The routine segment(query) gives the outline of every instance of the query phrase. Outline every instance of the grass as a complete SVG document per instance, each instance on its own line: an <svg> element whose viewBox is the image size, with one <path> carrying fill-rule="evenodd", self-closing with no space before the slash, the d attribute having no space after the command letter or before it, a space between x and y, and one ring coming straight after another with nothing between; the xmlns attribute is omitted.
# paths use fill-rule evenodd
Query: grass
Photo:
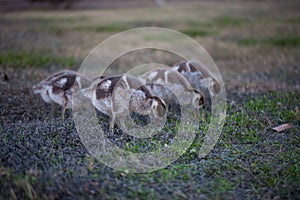
<svg viewBox="0 0 300 200"><path fill-rule="evenodd" d="M32 17L28 19L31 20L35 22L39 22L44 24L45 23L49 25L50 24L64 23L65 24L73 23L84 22L88 21L88 18L83 16L79 17L59 17L55 18L51 17Z"/></svg>
<svg viewBox="0 0 300 200"><path fill-rule="evenodd" d="M74 28L74 30L87 31L106 32L110 32L108 33L115 32L120 32L125 31L131 28L130 26L118 25L117 24L115 25L111 24L113 25L92 25L84 26L86 25L80 26L78 26Z"/></svg>
<svg viewBox="0 0 300 200"><path fill-rule="evenodd" d="M299 47L300 45L300 37L296 36L293 36L289 37L272 37L264 39L251 38L247 38L239 40L238 43L238 44L242 46L261 45L270 45L280 47Z"/></svg>
<svg viewBox="0 0 300 200"><path fill-rule="evenodd" d="M185 25L191 27L189 28L202 27L211 27L212 25L211 23L199 21L191 20L189 21L187 21L186 20Z"/></svg>
<svg viewBox="0 0 300 200"><path fill-rule="evenodd" d="M295 106L300 101L299 92L272 92L266 94L238 99L235 105L228 106L228 114L222 134L217 144L209 155L201 160L197 158L197 153L201 145L201 140L195 140L191 147L176 161L166 168L154 172L141 174L132 174L125 171L115 171L107 167L86 153L71 122L60 124L54 121L49 121L36 132L36 125L23 125L16 130L12 129L0 135L1 138L9 137L3 145L8 146L14 144L10 152L16 159L10 161L10 166L18 165L17 169L7 168L5 164L0 170L2 175L1 184L1 194L4 199L15 195L19 198L42 198L45 191L57 198L63 196L81 196L87 198L95 197L120 198L118 197L143 199L152 198L196 198L200 195L209 198L216 198L220 196L227 198L234 196L242 197L261 198L265 190L271 192L272 197L290 198L295 197L300 179L299 172L300 160L299 151L296 147L299 143L299 136L297 131L299 127L299 112ZM140 152L147 147L147 143L133 141L123 148L133 152ZM267 117L274 126L286 122L293 124L292 128L281 133L277 133L271 130ZM28 166L27 162L39 162L36 171L30 167L32 173L24 173L18 170ZM206 123L201 123L203 130L207 129ZM31 153L25 153L20 157L19 152L28 152L29 148ZM43 157L48 161L41 165ZM22 158L23 164L19 163L17 158ZM37 152L32 148L37 147L41 150ZM237 192L243 190L243 195ZM36 161L29 161L33 157ZM2 145L1 149L6 151ZM85 185L79 188L78 185ZM35 144L31 147L27 145ZM57 175L53 176L54 171Z"/></svg>
<svg viewBox="0 0 300 200"><path fill-rule="evenodd" d="M251 20L244 18L239 17L225 16L220 16L222 17L217 17L213 22L216 26L225 27L229 26L234 27L238 27L244 24L249 22Z"/></svg>
<svg viewBox="0 0 300 200"><path fill-rule="evenodd" d="M178 6L146 9L117 9L96 11L47 11L45 19L44 12L25 12L19 17L14 13L5 13L5 20L0 20L2 25L0 66L10 79L7 83L0 82L0 186L0 199L95 199L99 198L110 199L295 199L299 197L300 169L299 104L300 100L299 87L298 53L299 43L298 31L299 13L296 6L279 6L275 3L237 2L228 3L209 1L205 2L199 1L194 5ZM91 156L83 145L70 116L64 124L59 118L49 119L50 107L30 91L30 83L38 81L48 73L48 66L54 71L75 64L79 54L82 58L97 44L111 34L140 26L160 26L179 30L201 42L216 62L224 78L228 97L228 105L226 122L219 140L210 153L203 159L198 159L198 152L201 147L208 125L208 112L201 122L197 137L187 151L169 166L151 173L137 174L111 169ZM147 140L139 140L125 135L118 130L109 138L121 148L134 153L152 151L171 142L176 130L176 120L171 118L161 134ZM231 87L231 81L236 80L239 86L246 82L255 83L256 79L264 83L275 82L276 89L265 89L263 84L258 86L258 91L243 91ZM270 128L284 123L291 123L291 128L279 133ZM173 42L173 38L156 36L148 36L143 39L148 41L157 40ZM59 51L67 52L72 57L62 57L52 53ZM10 47L14 49L34 49L31 51L12 51ZM44 73L31 75L32 69L38 67L42 68L33 73ZM279 77L273 75L289 73L293 75ZM274 20L269 17L275 15L284 20ZM251 46L263 46L263 54L258 49ZM234 42L230 43L221 41L232 38ZM17 69L25 76L18 77ZM286 86L280 84L289 82L293 83ZM131 65L128 61L119 65ZM140 59L142 54L132 59ZM19 26L9 26L15 23ZM138 118L139 123L144 121Z"/></svg>
<svg viewBox="0 0 300 200"><path fill-rule="evenodd" d="M258 175L251 182L258 192L264 188L264 186L275 189L280 192L280 196L285 195L289 195L288 191L290 186L294 187L296 182L300 182L300 176L295 174L295 173L299 171L300 158L297 149L289 150L290 147L284 145L291 144L285 138L277 137L277 133L270 130L271 126L275 126L284 123L291 123L294 127L284 133L292 140L298 140L297 131L299 127L299 111L297 111L294 103L300 100L297 93L287 93L283 94L274 92L266 96L252 99L245 102L244 106L237 110L231 107L226 122L224 129L225 136L221 139L226 143L232 142L235 144L243 144L239 147L244 147L244 152L240 152L240 155L251 162L250 169L253 173ZM283 171L291 171L288 179L287 174L281 173ZM267 158L270 163L264 163ZM272 120L269 123L266 119ZM272 158L273 154L277 156ZM247 150L247 146L251 147ZM268 148L272 148L271 152ZM246 153L250 151L252 153ZM296 148L295 146L291 148Z"/></svg>
<svg viewBox="0 0 300 200"><path fill-rule="evenodd" d="M50 54L45 54L34 52L29 52L21 51L19 52L11 51L9 52L1 53L0 56L0 65L2 65L8 67L18 68L31 67L36 67L41 68L48 67L51 65L60 65L64 67L70 67L76 63L76 62L73 56L67 57L69 58L54 56Z"/></svg>
<svg viewBox="0 0 300 200"><path fill-rule="evenodd" d="M297 130L299 113L294 106L300 99L298 93L284 93L274 92L269 94L246 100L243 107L240 104L234 107L228 107L229 114L227 118L222 137L217 148L224 147L223 152L215 152L206 159L207 164L201 167L200 171L204 170L206 175L214 177L206 182L208 188L212 188L217 194L224 192L228 195L232 194L235 190L238 184L241 183L246 176L252 188L249 196L261 194L265 188L276 190L281 197L288 197L291 188L296 188L296 183L300 181L299 171L300 157L297 150L288 150L286 144L292 144L276 137L276 133L270 130L271 126L264 120L267 118L273 119L274 126L280 123L292 123L295 127L284 133L294 140L298 141ZM187 151L181 159L174 164L171 168L159 170L153 174L161 178L160 182L166 183L178 180L193 180L193 174L198 172L190 169L197 166L182 165L180 161L191 161L197 159L193 155L193 151ZM241 167L245 161L250 163L249 170ZM265 140L269 137L275 137L275 141ZM228 175L233 173L236 174L235 179ZM269 147L271 147L273 152L267 153ZM264 163L267 158L272 163ZM197 141L192 146L198 146ZM254 177L247 173L249 172L253 173ZM237 150L242 147L241 151ZM276 157L272 156L276 153ZM137 175L137 177L145 175Z"/></svg>
<svg viewBox="0 0 300 200"><path fill-rule="evenodd" d="M286 21L284 22L292 23L296 23L294 24L300 23L300 18L289 18L284 20Z"/></svg>
<svg viewBox="0 0 300 200"><path fill-rule="evenodd" d="M210 36L216 34L216 32L208 30L192 29L184 29L179 32L182 32L184 34L185 34L191 37L204 36Z"/></svg>

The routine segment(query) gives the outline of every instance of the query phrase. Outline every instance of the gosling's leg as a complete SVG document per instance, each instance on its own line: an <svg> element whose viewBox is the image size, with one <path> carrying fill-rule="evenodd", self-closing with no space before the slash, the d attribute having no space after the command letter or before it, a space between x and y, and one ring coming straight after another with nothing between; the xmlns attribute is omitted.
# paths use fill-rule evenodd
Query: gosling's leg
<svg viewBox="0 0 300 200"><path fill-rule="evenodd" d="M64 105L62 108L62 112L61 116L63 123L65 120L65 115L66 107Z"/></svg>
<svg viewBox="0 0 300 200"><path fill-rule="evenodd" d="M51 115L52 119L56 117L57 113L57 108L55 103L53 101L51 104Z"/></svg>
<svg viewBox="0 0 300 200"><path fill-rule="evenodd" d="M62 120L64 123L65 119L65 113L67 108L68 102L68 100L66 96L65 97L62 107Z"/></svg>
<svg viewBox="0 0 300 200"><path fill-rule="evenodd" d="M111 132L113 133L114 131L115 117L115 116L113 113L112 116L110 118L110 122L109 127Z"/></svg>
<svg viewBox="0 0 300 200"><path fill-rule="evenodd" d="M120 123L121 129L125 132L127 132L127 128L125 122L125 117L126 116L122 115L120 117Z"/></svg>
<svg viewBox="0 0 300 200"><path fill-rule="evenodd" d="M64 123L65 119L65 113L67 108L68 102L67 94L65 92L63 98L64 96L64 99L62 107L62 120Z"/></svg>
<svg viewBox="0 0 300 200"><path fill-rule="evenodd" d="M50 115L47 116L47 119L54 119L57 115L57 107L55 103L53 101L51 104L51 110Z"/></svg>

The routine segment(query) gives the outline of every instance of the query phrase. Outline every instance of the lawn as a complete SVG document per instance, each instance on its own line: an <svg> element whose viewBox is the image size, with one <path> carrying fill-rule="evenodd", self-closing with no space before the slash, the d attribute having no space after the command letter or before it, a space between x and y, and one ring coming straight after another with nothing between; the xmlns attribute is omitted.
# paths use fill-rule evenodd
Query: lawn
<svg viewBox="0 0 300 200"><path fill-rule="evenodd" d="M282 2L262 1L189 1L185 3L178 1L171 1L164 7L149 6L134 8L96 8L92 10L83 9L65 10L39 9L14 12L4 12L0 18L0 75L7 74L7 80L0 76L0 199L160 199L299 199L300 193L300 78L300 3L293 1ZM127 170L121 171L109 167L94 158L84 146L75 127L71 111L67 111L67 119L62 123L59 109L56 117L52 118L50 105L43 102L40 97L32 93L31 86L54 72L64 69L78 70L80 65L91 50L102 41L119 32L145 26L154 26L167 28L179 31L193 38L205 48L219 68L224 82L227 95L227 115L221 135L216 144L207 156L199 159L198 154L209 123L209 110L203 109L196 138L186 152L166 168L146 173L131 173ZM114 135L106 134L113 143L128 151L135 152L145 152L169 143L176 134L176 119L170 116L161 134L149 139L136 139L117 129ZM110 73L117 73L129 69L132 63L159 61L170 64L174 61L174 56L160 52L150 51L141 51L116 60ZM286 123L291 127L278 133L271 128ZM102 124L107 124L108 117L100 115Z"/></svg>

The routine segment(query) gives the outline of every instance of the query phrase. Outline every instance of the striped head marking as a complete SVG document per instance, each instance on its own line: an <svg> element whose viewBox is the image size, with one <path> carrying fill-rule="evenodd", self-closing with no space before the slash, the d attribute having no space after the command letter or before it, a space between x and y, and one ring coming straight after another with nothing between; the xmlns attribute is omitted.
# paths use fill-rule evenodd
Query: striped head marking
<svg viewBox="0 0 300 200"><path fill-rule="evenodd" d="M201 92L199 90L195 90L194 88L194 96L192 100L192 105L196 108L198 108L202 107L205 103L205 95Z"/></svg>
<svg viewBox="0 0 300 200"><path fill-rule="evenodd" d="M164 116L167 111L167 108L165 102L160 98L156 96L155 96L153 97L152 98L152 103L151 108L155 117L158 118L160 118Z"/></svg>

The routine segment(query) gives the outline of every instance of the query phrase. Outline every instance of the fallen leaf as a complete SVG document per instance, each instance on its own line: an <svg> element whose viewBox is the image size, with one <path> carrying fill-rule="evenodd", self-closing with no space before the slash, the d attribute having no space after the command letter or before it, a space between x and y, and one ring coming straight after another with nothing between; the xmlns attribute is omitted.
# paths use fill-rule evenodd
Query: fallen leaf
<svg viewBox="0 0 300 200"><path fill-rule="evenodd" d="M286 130L290 128L292 126L288 123L284 124L283 124L276 127L273 127L272 130L279 132L285 131Z"/></svg>
<svg viewBox="0 0 300 200"><path fill-rule="evenodd" d="M126 177L126 173L121 172L120 174L122 177Z"/></svg>

